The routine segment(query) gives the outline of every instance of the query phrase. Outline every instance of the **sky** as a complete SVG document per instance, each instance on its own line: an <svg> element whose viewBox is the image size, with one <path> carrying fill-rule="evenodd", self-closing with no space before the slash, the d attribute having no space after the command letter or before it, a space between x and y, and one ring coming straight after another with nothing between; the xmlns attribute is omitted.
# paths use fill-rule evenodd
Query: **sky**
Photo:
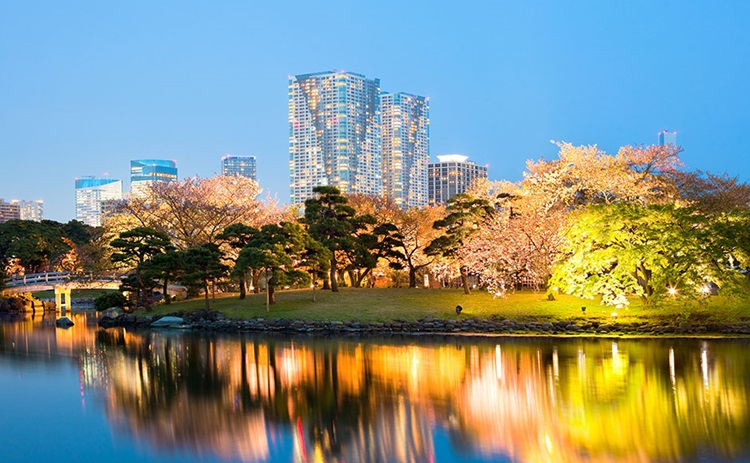
<svg viewBox="0 0 750 463"><path fill-rule="evenodd" d="M685 167L750 179L750 27L750 1L647 0L613 1L590 0L446 1L250 1L0 0L0 199L44 200L45 218L65 222L75 218L74 180L89 175L121 179L127 189L130 159L176 159L180 176L209 177L220 170L220 158L227 154L256 156L259 184L282 203L289 202L288 135L288 76L341 69L380 79L382 91L411 93L430 97L430 156L459 152L488 167L490 179L521 180L527 159L556 159L557 148L550 140L597 146L611 154L621 146L656 143L659 130L677 131Z"/></svg>

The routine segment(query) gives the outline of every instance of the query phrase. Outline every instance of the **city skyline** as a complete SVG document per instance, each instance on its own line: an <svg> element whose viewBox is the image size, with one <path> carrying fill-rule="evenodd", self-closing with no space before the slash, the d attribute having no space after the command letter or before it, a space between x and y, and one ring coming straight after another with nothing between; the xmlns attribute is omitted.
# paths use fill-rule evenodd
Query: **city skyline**
<svg viewBox="0 0 750 463"><path fill-rule="evenodd" d="M379 2L379 10L394 10L409 27L386 33L379 15L366 14L365 7L334 0L317 6L294 1L281 5L255 5L229 1L219 6L188 2L106 4L85 0L69 6L53 2L4 2L0 25L0 140L0 198L44 201L44 218L66 222L74 217L72 180L83 175L128 179L128 160L141 158L176 159L182 176L211 176L220 169L216 159L226 153L253 153L257 158L260 187L283 203L289 202L288 75L328 69L350 70L388 82L386 90L429 96L431 154L462 153L480 165L489 165L490 179L521 180L527 159L556 158L557 148L550 139L581 145L595 144L611 154L624 145L657 144L655 134L664 129L678 132L685 167L750 179L749 149L740 134L750 131L750 89L742 81L750 67L750 30L743 24L750 5L736 0L712 5L666 1L638 1L616 4L586 1L563 5L553 1L449 4ZM337 33L310 40L315 24L334 24Z"/></svg>

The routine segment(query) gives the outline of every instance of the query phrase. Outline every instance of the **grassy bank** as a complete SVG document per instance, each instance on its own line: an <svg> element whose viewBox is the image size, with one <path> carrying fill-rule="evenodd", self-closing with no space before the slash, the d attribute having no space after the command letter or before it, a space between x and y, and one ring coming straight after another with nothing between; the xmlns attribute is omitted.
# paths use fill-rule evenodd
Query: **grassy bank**
<svg viewBox="0 0 750 463"><path fill-rule="evenodd" d="M316 290L314 303L312 290L278 291L276 304L270 306L270 312L266 312L265 294L250 294L243 302L235 295L224 295L211 300L211 308L233 318L296 319L294 320L384 322L396 320L413 321L429 317L440 319L456 319L455 306L463 306L462 318L486 319L494 316L522 322L529 321L583 320L610 323L616 320L622 323L642 322L657 323L746 323L750 321L750 300L742 300L713 297L700 301L667 301L655 306L645 306L638 300L632 301L630 306L619 310L599 305L598 301L584 300L575 297L562 295L550 302L544 294L524 291L508 295L506 299L496 298L484 291L478 291L466 296L459 290L436 289L371 289L343 288L340 293ZM203 298L156 306L152 314L157 315L180 311L198 310L204 307Z"/></svg>

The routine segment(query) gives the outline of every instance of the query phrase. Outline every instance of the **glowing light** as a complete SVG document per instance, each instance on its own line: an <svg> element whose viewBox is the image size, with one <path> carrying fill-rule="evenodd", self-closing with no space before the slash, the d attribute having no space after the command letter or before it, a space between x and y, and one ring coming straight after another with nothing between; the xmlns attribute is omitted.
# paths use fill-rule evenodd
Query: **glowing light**
<svg viewBox="0 0 750 463"><path fill-rule="evenodd" d="M677 289L673 287L670 287L668 290L669 295L674 296L677 294Z"/></svg>

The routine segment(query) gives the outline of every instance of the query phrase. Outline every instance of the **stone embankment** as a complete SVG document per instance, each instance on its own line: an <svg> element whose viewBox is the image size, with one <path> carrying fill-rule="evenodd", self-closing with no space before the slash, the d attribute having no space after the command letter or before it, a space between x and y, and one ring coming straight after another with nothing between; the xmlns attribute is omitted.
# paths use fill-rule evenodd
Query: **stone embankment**
<svg viewBox="0 0 750 463"><path fill-rule="evenodd" d="M300 334L345 335L350 334L363 335L414 334L529 334L552 335L639 335L643 336L680 335L750 335L750 324L733 324L711 323L697 325L685 322L666 325L642 322L626 323L608 323L588 322L580 320L522 322L503 319L498 317L488 320L461 318L450 320L426 318L417 321L367 322L316 321L249 319L229 319L219 312L198 311L189 313L174 313L169 316L180 317L185 321L178 327L197 331L220 332L246 332ZM101 327L121 327L141 329L151 329L154 322L161 318L157 316L136 316L132 314L124 314L113 317L104 317L98 322Z"/></svg>

